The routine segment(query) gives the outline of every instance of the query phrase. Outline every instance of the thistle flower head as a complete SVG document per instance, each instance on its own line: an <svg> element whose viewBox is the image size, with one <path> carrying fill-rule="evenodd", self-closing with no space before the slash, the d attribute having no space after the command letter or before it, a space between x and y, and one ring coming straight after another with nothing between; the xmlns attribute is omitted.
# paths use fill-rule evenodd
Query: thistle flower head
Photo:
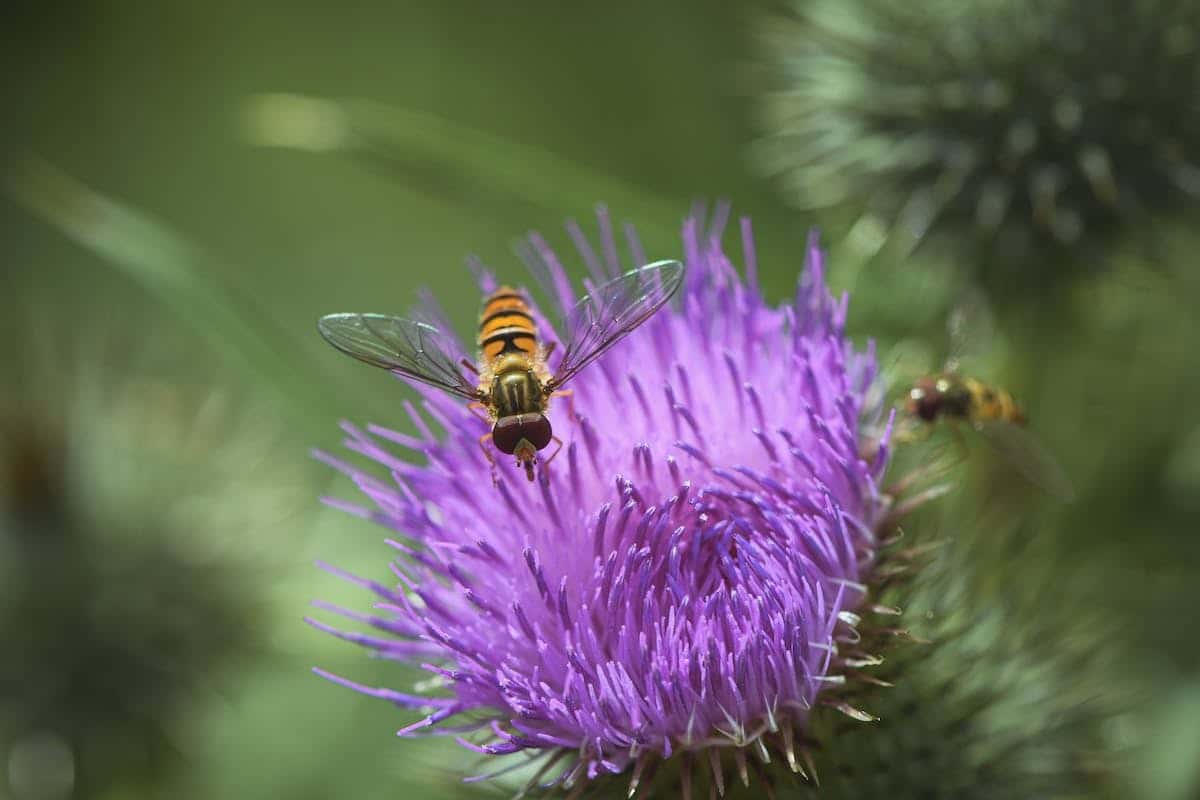
<svg viewBox="0 0 1200 800"><path fill-rule="evenodd" d="M1133 236L1147 222L1175 212L1200 196L1199 140L1200 6L1168 0L1140 0L1098 8L1086 0L1019 2L921 0L917 2L815 0L795 3L796 19L773 19L764 32L774 84L762 105L764 136L758 152L764 170L778 175L795 202L809 208L847 208L862 219L921 238L928 232L950 233L961 242L984 245L973 256L1003 266L1005 275L1030 267L1031 256L1052 256L1057 264L1088 263L1116 238Z"/></svg>
<svg viewBox="0 0 1200 800"><path fill-rule="evenodd" d="M361 581L380 601L371 615L341 612L376 629L373 635L332 631L390 658L420 663L442 680L437 696L366 687L323 672L331 679L404 707L434 709L400 734L441 729L482 754L546 752L549 781L577 785L630 768L635 785L659 761L706 751L718 780L725 751L745 775L747 747L765 757L775 747L798 770L794 746L815 706L826 702L861 716L835 696L856 637L853 628L875 561L877 528L887 509L878 482L887 461L886 439L869 462L860 457L860 423L876 369L872 355L855 352L843 332L848 298L833 299L825 285L821 252L811 243L795 297L778 307L767 304L759 289L748 221L741 222L742 274L721 247L722 220L707 228L694 217L682 229L686 282L675 300L573 381L576 420L561 403L550 410L565 448L533 484L509 468L494 487L477 441L486 428L453 398L422 388L422 408L407 407L418 435L346 425L346 447L385 468L388 477L329 455L320 456L352 478L365 497L363 504L328 501L394 531L394 582ZM632 229L627 229L628 260L622 261L607 216L601 213L602 245L597 250L574 228L577 252L596 282L648 261ZM574 301L562 262L536 234L528 244L549 269L555 305Z"/></svg>

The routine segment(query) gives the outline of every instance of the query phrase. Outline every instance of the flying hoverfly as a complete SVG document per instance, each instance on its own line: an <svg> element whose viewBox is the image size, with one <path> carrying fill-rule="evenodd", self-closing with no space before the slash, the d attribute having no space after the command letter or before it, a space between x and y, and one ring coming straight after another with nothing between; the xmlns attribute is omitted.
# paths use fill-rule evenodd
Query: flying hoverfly
<svg viewBox="0 0 1200 800"><path fill-rule="evenodd" d="M557 343L543 344L526 296L512 287L502 286L484 298L477 337L479 352L477 365L457 356L453 340L426 323L384 314L340 313L323 316L317 324L321 336L337 349L361 361L431 385L470 401L472 409L485 411L493 429L478 441L492 467L493 479L498 480L495 460L486 442L490 441L502 453L513 456L532 482L538 453L553 442L562 447L546 414L550 397L570 395L561 388L588 365L664 306L682 283L684 268L679 261L659 261L620 275L579 300L565 315L556 329L562 336L562 355L553 374L546 363ZM474 383L466 378L460 365L476 375Z"/></svg>
<svg viewBox="0 0 1200 800"><path fill-rule="evenodd" d="M910 385L901 407L905 420L898 432L898 442L908 442L929 438L939 420L949 425L956 435L965 426L977 432L1004 460L1037 486L1060 500L1070 500L1074 494L1071 483L1055 459L1026 427L1028 421L1024 410L1009 391L980 379L962 374L959 370L959 363L969 339L980 339L980 331L966 329L984 327L984 310L978 297L973 304L962 305L952 313L948 325L953 351L940 372L919 377Z"/></svg>

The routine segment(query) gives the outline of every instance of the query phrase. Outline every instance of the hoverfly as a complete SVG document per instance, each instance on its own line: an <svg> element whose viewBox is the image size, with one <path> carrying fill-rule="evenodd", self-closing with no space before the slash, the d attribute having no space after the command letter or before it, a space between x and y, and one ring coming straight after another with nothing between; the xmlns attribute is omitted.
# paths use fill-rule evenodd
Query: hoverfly
<svg viewBox="0 0 1200 800"><path fill-rule="evenodd" d="M441 389L469 401L473 410L485 412L492 431L480 437L479 444L492 467L493 481L498 481L495 459L486 443L490 440L499 452L513 456L532 482L538 453L555 441L558 447L545 463L549 463L563 446L546 415L550 397L570 395L561 388L585 367L657 312L681 286L684 269L679 261L661 261L621 274L578 301L565 315L556 329L562 335L563 354L552 375L546 362L558 343L542 344L526 295L510 286L502 286L484 298L477 337L478 365L457 356L453 340L426 323L384 314L340 313L323 316L317 324L321 336L337 349L361 361ZM476 381L469 381L460 369L460 365L476 375Z"/></svg>
<svg viewBox="0 0 1200 800"><path fill-rule="evenodd" d="M1075 494L1070 482L1055 459L1026 427L1027 419L1025 412L1009 391L980 379L959 373L959 362L969 337L978 338L979 331L968 332L967 327L983 326L981 301L977 297L973 304L960 306L951 315L948 327L952 344L952 353L940 372L919 377L910 385L901 408L906 421L898 432L898 441L915 441L931 437L938 420L946 422L958 437L964 424L977 432L1007 462L1033 483L1059 500L1070 500Z"/></svg>

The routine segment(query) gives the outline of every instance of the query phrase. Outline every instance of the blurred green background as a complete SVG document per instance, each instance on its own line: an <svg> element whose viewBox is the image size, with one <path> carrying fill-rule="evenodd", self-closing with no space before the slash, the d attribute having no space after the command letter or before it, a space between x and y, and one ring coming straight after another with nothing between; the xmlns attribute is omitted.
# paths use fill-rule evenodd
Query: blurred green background
<svg viewBox="0 0 1200 800"><path fill-rule="evenodd" d="M874 336L898 381L936 365L946 352L945 318L977 284L997 292L972 369L1026 399L1035 430L1076 481L1078 500L1054 505L975 446L960 491L912 524L957 542L966 608L1005 609L1012 641L1031 641L1029 659L1071 654L1087 666L1068 676L1106 710L1095 726L1104 784L1116 797L1200 797L1200 647L1190 629L1200 598L1200 370L1195 218L1185 202L1129 229L1155 231L1151 249L1118 231L1060 281L996 275L940 240L915 248L862 209L799 207L756 150L779 122L766 97L780 88L768 46L790 34L777 5L704 1L582 6L537 1L486 9L479 4L17 3L0 46L5 191L0 198L0 315L6 344L0 391L4 531L0 544L0 797L277 797L492 796L494 789L458 784L475 760L448 742L393 738L412 716L325 683L308 672L314 664L371 684L409 688L422 674L378 661L301 623L313 597L363 608L361 592L312 567L317 558L374 578L387 577L383 532L318 505L319 494L350 491L309 460L310 447L335 445L339 417L407 429L396 382L338 357L314 335L317 316L336 310L404 311L428 285L465 331L476 311L476 291L462 258L476 252L503 274L520 275L509 242L533 228L565 248L562 220L577 217L589 231L596 202L638 225L656 258L677 254L679 222L694 201L724 199L753 220L766 292L782 301L795 280L809 227L825 228L834 287L853 291L851 326L857 342ZM1067 257L1055 250L1024 256L1045 259L1042 278ZM833 151L879 145L848 136Z"/></svg>

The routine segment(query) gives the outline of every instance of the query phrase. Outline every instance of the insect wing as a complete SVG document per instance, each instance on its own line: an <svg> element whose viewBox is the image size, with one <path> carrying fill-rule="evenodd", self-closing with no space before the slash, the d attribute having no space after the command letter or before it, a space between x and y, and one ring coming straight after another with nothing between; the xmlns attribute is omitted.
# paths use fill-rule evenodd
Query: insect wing
<svg viewBox="0 0 1200 800"><path fill-rule="evenodd" d="M1007 422L995 421L982 423L975 426L985 440L1009 463L1029 480L1052 496L1063 501L1071 501L1074 496L1074 490L1070 481L1056 460L1034 435L1022 427Z"/></svg>
<svg viewBox="0 0 1200 800"><path fill-rule="evenodd" d="M944 372L958 372L964 364L969 364L975 369L995 358L999 338L993 313L988 300L981 291L973 289L966 291L949 313L946 324L949 349L943 368Z"/></svg>
<svg viewBox="0 0 1200 800"><path fill-rule="evenodd" d="M337 349L361 361L431 385L468 399L478 399L479 391L467 381L459 370L459 361L453 343L433 326L412 320L382 314L340 313L323 316L318 323L318 329L323 338Z"/></svg>
<svg viewBox="0 0 1200 800"><path fill-rule="evenodd" d="M594 293L581 299L566 315L558 330L563 336L564 354L550 383L552 387L561 386L581 370L645 321L668 302L681 285L684 272L683 263L676 261L660 261L628 272L599 287Z"/></svg>

